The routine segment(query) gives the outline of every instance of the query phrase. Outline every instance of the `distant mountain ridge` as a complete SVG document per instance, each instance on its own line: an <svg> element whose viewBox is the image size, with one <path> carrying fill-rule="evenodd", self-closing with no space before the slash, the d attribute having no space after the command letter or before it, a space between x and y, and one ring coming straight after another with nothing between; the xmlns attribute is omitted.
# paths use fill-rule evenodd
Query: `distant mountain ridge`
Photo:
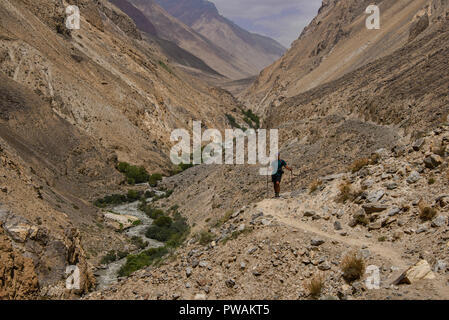
<svg viewBox="0 0 449 320"><path fill-rule="evenodd" d="M244 65L243 70L247 72L245 77L257 74L265 67L275 61L283 55L286 50L280 43L268 37L248 32L220 14L216 7L212 2L201 0L155 0L159 5L171 15L179 20L200 34L233 57L243 60ZM139 2L144 2L144 0L139 0Z"/></svg>

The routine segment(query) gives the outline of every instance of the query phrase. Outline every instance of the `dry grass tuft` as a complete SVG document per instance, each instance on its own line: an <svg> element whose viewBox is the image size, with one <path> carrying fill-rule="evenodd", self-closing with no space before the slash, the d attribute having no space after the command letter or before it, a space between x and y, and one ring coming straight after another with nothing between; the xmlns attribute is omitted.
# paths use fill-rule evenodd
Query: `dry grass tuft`
<svg viewBox="0 0 449 320"><path fill-rule="evenodd" d="M352 282L359 279L364 275L366 266L363 258L358 255L357 252L353 251L345 256L341 262L340 267L343 273L343 278L348 282Z"/></svg>
<svg viewBox="0 0 449 320"><path fill-rule="evenodd" d="M317 179L313 181L309 186L309 192L310 194L316 191L323 183L321 180Z"/></svg>
<svg viewBox="0 0 449 320"><path fill-rule="evenodd" d="M356 160L351 164L350 169L352 173L355 173L359 171L363 168L371 164L371 160L368 158L361 158Z"/></svg>
<svg viewBox="0 0 449 320"><path fill-rule="evenodd" d="M419 218L424 221L429 221L433 219L437 214L437 210L431 207L423 200L421 200L418 205L419 211L420 211Z"/></svg>
<svg viewBox="0 0 449 320"><path fill-rule="evenodd" d="M352 184L349 182L343 182L339 187L339 193L336 199L336 202L341 203L345 203L348 201L352 201L356 199L361 193L362 192L357 192L352 190Z"/></svg>
<svg viewBox="0 0 449 320"><path fill-rule="evenodd" d="M325 276L321 273L314 275L307 283L306 281L305 287L309 294L312 298L318 298L321 294L324 287L325 280Z"/></svg>

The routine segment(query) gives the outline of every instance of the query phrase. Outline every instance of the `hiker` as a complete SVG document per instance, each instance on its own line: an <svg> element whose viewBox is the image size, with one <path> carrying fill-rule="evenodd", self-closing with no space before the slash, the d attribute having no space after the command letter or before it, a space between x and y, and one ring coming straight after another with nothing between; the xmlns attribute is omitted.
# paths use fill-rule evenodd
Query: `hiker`
<svg viewBox="0 0 449 320"><path fill-rule="evenodd" d="M284 174L283 168L285 167L288 170L292 172L292 168L291 168L287 165L286 161L282 160L279 152L278 156L277 165L277 169L276 173L272 175L272 181L274 185L275 197L279 199L280 189L280 184L282 179L282 175Z"/></svg>

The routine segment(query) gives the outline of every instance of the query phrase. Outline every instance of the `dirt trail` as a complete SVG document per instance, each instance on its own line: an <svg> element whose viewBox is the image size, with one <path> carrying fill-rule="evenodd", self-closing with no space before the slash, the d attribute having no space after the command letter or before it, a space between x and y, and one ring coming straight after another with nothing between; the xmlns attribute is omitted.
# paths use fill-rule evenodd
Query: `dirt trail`
<svg viewBox="0 0 449 320"><path fill-rule="evenodd" d="M401 269L409 267L412 262L401 259L402 252L385 244L379 245L375 239L363 239L363 234L351 232L351 235L346 236L342 236L332 231L328 232L322 230L309 223L302 222L299 215L296 213L300 207L299 205L295 205L286 201L288 200L280 198L282 199L272 199L264 200L258 204L258 208L262 210L266 214L270 214L283 223L291 227L304 231L312 233L324 238L335 240L353 247L358 247L367 246L370 250L372 252L388 260L396 267Z"/></svg>

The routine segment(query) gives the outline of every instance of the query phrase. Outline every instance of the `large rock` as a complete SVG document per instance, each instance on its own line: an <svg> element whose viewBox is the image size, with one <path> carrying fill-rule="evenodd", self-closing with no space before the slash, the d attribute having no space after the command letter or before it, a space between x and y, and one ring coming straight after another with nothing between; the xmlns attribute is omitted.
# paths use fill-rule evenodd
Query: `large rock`
<svg viewBox="0 0 449 320"><path fill-rule="evenodd" d="M425 260L421 260L415 265L411 267L402 274L398 279L393 282L394 285L403 284L411 284L421 280L430 280L435 279L435 275L431 269L429 263Z"/></svg>
<svg viewBox="0 0 449 320"><path fill-rule="evenodd" d="M319 246L325 243L326 242L322 239L316 238L311 240L311 245L314 246Z"/></svg>
<svg viewBox="0 0 449 320"><path fill-rule="evenodd" d="M386 193L382 190L378 190L369 194L368 194L367 198L367 202L372 203L376 203L382 199L385 194Z"/></svg>
<svg viewBox="0 0 449 320"><path fill-rule="evenodd" d="M435 228L437 228L442 227L447 225L447 217L442 215L439 215L432 221L431 226Z"/></svg>
<svg viewBox="0 0 449 320"><path fill-rule="evenodd" d="M426 167L426 168L433 169L434 169L441 165L443 161L441 157L437 155L433 154L428 156L424 159L424 163Z"/></svg>
<svg viewBox="0 0 449 320"><path fill-rule="evenodd" d="M362 207L367 214L382 212L388 209L388 205L381 204L377 203L371 203L369 204L364 204Z"/></svg>
<svg viewBox="0 0 449 320"><path fill-rule="evenodd" d="M425 141L424 138L419 138L421 139L416 140L413 145L413 150L418 151L421 149L424 144Z"/></svg>
<svg viewBox="0 0 449 320"><path fill-rule="evenodd" d="M104 216L107 225L118 230L124 230L129 228L133 226L133 224L140 220L137 217L129 215L123 215L111 213L106 213Z"/></svg>
<svg viewBox="0 0 449 320"><path fill-rule="evenodd" d="M419 181L421 178L420 174L416 171L413 171L409 176L407 179L407 183L412 184L413 184Z"/></svg>

